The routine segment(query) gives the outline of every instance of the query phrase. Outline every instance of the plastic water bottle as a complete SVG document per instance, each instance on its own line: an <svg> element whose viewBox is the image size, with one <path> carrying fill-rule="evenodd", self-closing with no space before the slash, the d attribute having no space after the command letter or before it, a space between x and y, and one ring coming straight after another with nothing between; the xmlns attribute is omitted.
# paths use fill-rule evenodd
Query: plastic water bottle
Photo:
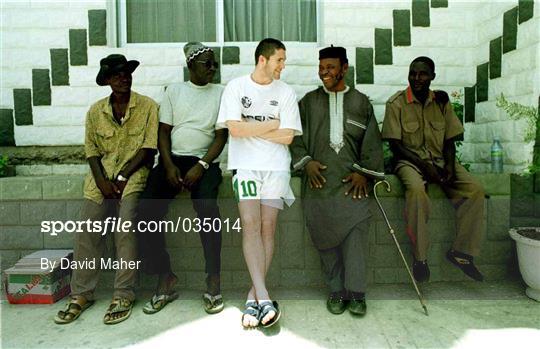
<svg viewBox="0 0 540 349"><path fill-rule="evenodd" d="M494 137L493 144L492 142L491 149L491 172L494 173L502 173L503 171L503 149L500 143L499 137Z"/></svg>

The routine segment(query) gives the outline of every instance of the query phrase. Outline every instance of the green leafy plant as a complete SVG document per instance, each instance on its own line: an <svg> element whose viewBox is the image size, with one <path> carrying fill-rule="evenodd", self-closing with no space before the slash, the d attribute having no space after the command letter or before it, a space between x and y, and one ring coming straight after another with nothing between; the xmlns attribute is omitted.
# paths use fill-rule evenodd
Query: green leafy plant
<svg viewBox="0 0 540 349"><path fill-rule="evenodd" d="M0 155L0 177L2 177L6 175L8 163L9 159L7 155Z"/></svg>
<svg viewBox="0 0 540 349"><path fill-rule="evenodd" d="M497 96L496 106L506 112L511 120L526 120L527 125L523 141L526 142L530 142L535 141L535 137L537 132L536 128L537 128L539 116L539 109L533 106L528 106L515 102L508 101L502 92L498 98ZM533 164L529 165L525 172L526 175L531 175L536 173L540 173L540 165L533 160Z"/></svg>
<svg viewBox="0 0 540 349"><path fill-rule="evenodd" d="M531 106L526 106L522 104L508 101L502 92L501 94L497 99L496 106L500 108L506 112L511 120L518 120L525 119L527 123L527 127L523 141L528 142L534 141L536 133L536 128L538 117L538 108Z"/></svg>
<svg viewBox="0 0 540 349"><path fill-rule="evenodd" d="M385 173L392 173L393 171L394 166L393 159L393 154L390 148L388 141L383 141L383 151L384 165L384 169Z"/></svg>
<svg viewBox="0 0 540 349"><path fill-rule="evenodd" d="M460 91L454 91L450 94L452 98L451 104L456 115L459 119L462 124L464 123L464 106L462 102L463 97L463 93ZM464 142L460 141L455 141L456 149L456 157L465 169L469 171L471 165L462 161L461 156L461 148Z"/></svg>

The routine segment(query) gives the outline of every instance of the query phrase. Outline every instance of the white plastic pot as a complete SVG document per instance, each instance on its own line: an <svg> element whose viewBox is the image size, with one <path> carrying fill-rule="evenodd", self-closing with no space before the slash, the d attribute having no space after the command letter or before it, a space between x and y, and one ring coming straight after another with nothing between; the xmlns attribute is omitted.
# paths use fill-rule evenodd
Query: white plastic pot
<svg viewBox="0 0 540 349"><path fill-rule="evenodd" d="M509 230L509 234L516 242L517 252L520 271L525 282L529 286L526 290L526 295L530 298L540 302L540 241L531 239L523 236L518 233L519 230L530 229L536 229L536 231L540 231L539 227L527 228L513 228Z"/></svg>

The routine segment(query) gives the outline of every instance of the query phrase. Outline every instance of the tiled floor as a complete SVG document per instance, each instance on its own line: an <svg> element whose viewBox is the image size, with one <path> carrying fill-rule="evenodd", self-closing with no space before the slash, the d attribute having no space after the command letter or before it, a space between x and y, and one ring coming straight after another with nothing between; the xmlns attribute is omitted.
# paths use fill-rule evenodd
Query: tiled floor
<svg viewBox="0 0 540 349"><path fill-rule="evenodd" d="M524 287L519 281L483 283L466 282L454 283L433 283L422 285L430 315L424 315L412 287L406 284L371 287L368 294L368 314L363 318L356 318L347 312L338 316L327 313L325 306L325 291L320 289L273 290L272 294L280 301L283 312L279 325L267 330L243 330L240 322L243 291L225 291L226 307L220 314L209 316L202 310L199 294L193 291L184 291L180 298L155 315L147 315L142 312L142 307L149 293L142 293L130 318L121 324L106 326L101 321L110 296L110 291L99 292L97 303L83 313L75 323L61 326L53 324L53 315L65 305L63 300L53 305L11 305L3 302L1 306L1 348L120 348L124 347L145 348L207 348L334 348L511 348L538 348L540 341L540 304L524 296Z"/></svg>

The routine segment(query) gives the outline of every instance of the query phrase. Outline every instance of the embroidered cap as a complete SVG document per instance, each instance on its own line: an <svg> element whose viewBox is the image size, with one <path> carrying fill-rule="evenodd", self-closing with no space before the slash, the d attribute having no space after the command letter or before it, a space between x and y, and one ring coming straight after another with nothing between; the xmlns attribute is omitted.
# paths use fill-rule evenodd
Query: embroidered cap
<svg viewBox="0 0 540 349"><path fill-rule="evenodd" d="M183 50L186 58L186 62L188 63L196 57L202 53L212 51L212 49L211 48L206 46L199 42L189 42L184 45L184 46Z"/></svg>
<svg viewBox="0 0 540 349"><path fill-rule="evenodd" d="M342 47L335 47L332 45L329 47L324 48L319 51L319 60L327 58L338 58L343 62L348 63L348 61L346 53L346 49Z"/></svg>

